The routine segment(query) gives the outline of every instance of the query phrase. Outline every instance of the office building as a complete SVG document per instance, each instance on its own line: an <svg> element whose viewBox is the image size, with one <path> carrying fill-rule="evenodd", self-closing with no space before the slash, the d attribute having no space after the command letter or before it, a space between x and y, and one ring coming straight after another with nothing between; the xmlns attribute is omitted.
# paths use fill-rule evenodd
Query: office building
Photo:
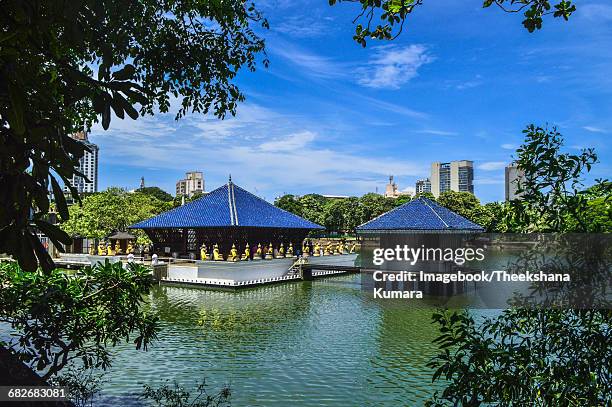
<svg viewBox="0 0 612 407"><path fill-rule="evenodd" d="M186 178L178 181L176 184L176 196L187 196L191 197L196 193L202 193L205 191L205 187L203 173L196 171L186 172Z"/></svg>
<svg viewBox="0 0 612 407"><path fill-rule="evenodd" d="M519 179L524 176L524 171L520 169L515 164L511 164L505 167L505 201L511 201L517 199L519 199L521 194L518 194L517 191L518 186L517 184Z"/></svg>
<svg viewBox="0 0 612 407"><path fill-rule="evenodd" d="M426 179L421 179L416 181L415 193L418 194L427 193L425 192L431 193L431 183L429 178L424 178Z"/></svg>
<svg viewBox="0 0 612 407"><path fill-rule="evenodd" d="M88 147L90 151L85 151L83 157L79 160L79 164L76 168L78 171L85 175L87 179L76 175L73 175L71 182L72 186L76 189L79 194L86 193L93 193L98 191L98 173L99 151L99 147L88 140L88 136L86 132L77 132L70 137L83 143ZM69 193L70 191L66 185L64 188L65 193Z"/></svg>
<svg viewBox="0 0 612 407"><path fill-rule="evenodd" d="M448 191L465 192L474 193L473 181L474 177L473 161L462 160L443 163L439 162L434 162L431 166L431 193L437 198L442 193Z"/></svg>
<svg viewBox="0 0 612 407"><path fill-rule="evenodd" d="M397 198L404 195L409 195L409 193L405 192L400 192L399 189L398 185L394 182L394 178L393 176L389 176L389 182L386 186L384 196L390 198Z"/></svg>

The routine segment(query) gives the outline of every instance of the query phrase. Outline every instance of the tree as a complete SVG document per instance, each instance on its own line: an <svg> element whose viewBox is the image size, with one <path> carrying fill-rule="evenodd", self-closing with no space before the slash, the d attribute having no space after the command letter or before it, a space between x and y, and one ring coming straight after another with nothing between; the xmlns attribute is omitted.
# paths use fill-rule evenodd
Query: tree
<svg viewBox="0 0 612 407"><path fill-rule="evenodd" d="M412 196L407 194L403 195L400 195L400 196L396 198L394 202L395 206L400 206L411 201L412 200Z"/></svg>
<svg viewBox="0 0 612 407"><path fill-rule="evenodd" d="M437 201L439 204L456 213L471 220L473 215L480 207L480 201L476 198L474 194L468 192L446 191L441 193Z"/></svg>
<svg viewBox="0 0 612 407"><path fill-rule="evenodd" d="M16 263L0 263L0 321L9 324L17 333L8 343L0 342L18 355L20 359L30 364L37 370L43 372L43 379L50 378L74 360L80 360L85 368L93 367L106 369L111 363L107 345L132 339L137 349L145 349L156 336L157 319L140 307L152 284L149 270L142 266L134 264L124 268L122 263L111 264L107 262L93 267L85 267L78 276L69 276L59 270L48 272L30 272L22 270Z"/></svg>
<svg viewBox="0 0 612 407"><path fill-rule="evenodd" d="M411 13L413 13L426 0L329 0L330 5L343 2L360 2L361 12L354 18L353 23L357 23L353 40L365 47L368 39L383 40L392 40L398 37L402 32L404 24ZM541 29L544 17L550 15L556 18L560 17L567 21L576 8L571 1L565 0L484 0L482 4L485 8L495 5L505 12L510 13L518 13L522 12L524 17L523 26L530 32Z"/></svg>
<svg viewBox="0 0 612 407"><path fill-rule="evenodd" d="M315 194L307 194L299 198L299 202L302 208L302 214L301 216L310 221L322 225L325 223L324 214L324 207L327 199L321 195Z"/></svg>
<svg viewBox="0 0 612 407"><path fill-rule="evenodd" d="M81 175L75 168L87 147L68 136L73 132L89 128L93 122L101 121L104 130L109 127L112 114L122 120L126 115L132 119L157 111L168 112L171 98L179 98L178 119L188 112L211 113L220 118L235 113L237 103L245 98L233 82L240 68L255 69L257 55L264 50L264 41L253 31L252 24L269 26L252 4L240 1L214 2L198 0L187 2L144 0L77 0L69 2L49 2L37 0L8 0L3 2L0 23L3 29L0 51L0 146L0 208L0 251L14 255L25 270L34 271L39 263L46 272L55 266L32 229L40 229L59 247L70 242L69 236L44 220L49 207L48 188L52 189L60 216L66 221L69 213L59 180L69 187L74 198L78 199L76 190L69 185L73 175Z"/></svg>
<svg viewBox="0 0 612 407"><path fill-rule="evenodd" d="M593 306L579 309L540 308L531 306L511 308L496 316L476 321L468 312L441 311L434 314L434 322L440 325L440 336L436 339L441 351L428 365L436 370L433 379L444 379L442 391L436 393L428 406L460 405L471 406L490 404L503 406L518 405L609 405L612 401L610 372L612 368L612 350L610 343L612 317L605 291L586 283L578 294L577 300L588 299L592 293L598 301ZM600 179L594 187L583 191L581 178L598 161L593 149L586 149L577 154L561 153L563 139L555 128L549 129L530 125L525 130L525 143L519 148L517 164L525 173L518 185L523 197L510 203L505 221L511 232L611 232L588 214L588 195L592 193L610 199L610 182ZM610 249L601 246L602 237L586 235L576 244L560 247L564 262L555 266L555 253L545 256L526 256L526 264L536 266L528 269L539 270L564 266L569 271L588 263L587 282L602 277L609 282L609 258L591 255L590 247L605 251ZM561 285L555 292L564 292Z"/></svg>
<svg viewBox="0 0 612 407"><path fill-rule="evenodd" d="M364 223L392 209L393 209L395 200L392 198L387 198L381 195L374 193L369 193L362 196L359 200L361 223Z"/></svg>
<svg viewBox="0 0 612 407"><path fill-rule="evenodd" d="M69 209L70 218L60 225L61 229L71 236L78 236L99 239L103 239L116 230L124 230L131 225L156 215L171 208L171 202L163 202L152 196L138 192L130 193L118 188L109 188L108 190L84 198L81 204L72 205ZM138 244L148 244L151 240L140 230L131 231L137 238Z"/></svg>
<svg viewBox="0 0 612 407"><path fill-rule="evenodd" d="M290 194L286 194L276 199L274 203L275 206L299 216L302 216L303 209L300 201L295 196Z"/></svg>
<svg viewBox="0 0 612 407"><path fill-rule="evenodd" d="M151 196L163 202L169 202L173 201L174 197L170 194L158 187L153 186L151 187L138 188L137 192L142 194Z"/></svg>

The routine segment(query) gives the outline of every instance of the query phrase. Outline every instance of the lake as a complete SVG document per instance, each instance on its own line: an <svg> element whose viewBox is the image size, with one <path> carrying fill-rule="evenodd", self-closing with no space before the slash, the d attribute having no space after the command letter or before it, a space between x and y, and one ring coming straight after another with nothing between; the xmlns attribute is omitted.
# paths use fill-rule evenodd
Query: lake
<svg viewBox="0 0 612 407"><path fill-rule="evenodd" d="M159 338L148 351L135 351L133 344L121 344L113 349L113 365L106 376L98 404L146 405L135 396L142 391L142 384L161 385L165 379L174 380L187 387L194 388L197 382L206 379L208 392L213 392L228 384L232 392L232 406L280 406L347 405L374 406L421 405L432 393L431 372L425 365L437 350L431 341L437 336L436 327L431 324L432 309L419 308L409 300L374 300L360 289L360 275L347 275L313 281L267 286L231 292L167 286L155 287L150 294L149 307L160 316Z"/></svg>

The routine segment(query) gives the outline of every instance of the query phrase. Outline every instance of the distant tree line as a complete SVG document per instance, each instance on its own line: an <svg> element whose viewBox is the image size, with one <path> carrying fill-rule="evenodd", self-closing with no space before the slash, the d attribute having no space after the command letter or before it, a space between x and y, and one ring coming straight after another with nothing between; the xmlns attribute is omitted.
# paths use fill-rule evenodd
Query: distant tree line
<svg viewBox="0 0 612 407"><path fill-rule="evenodd" d="M447 191L442 193L437 200L431 193L420 194L414 197L407 195L403 195L397 198L390 198L374 193L369 193L360 197L338 198L328 198L315 194L309 194L299 197L289 194L276 198L275 205L280 208L300 216L325 227L328 232L343 233L354 233L356 227L419 196L428 198L482 226L489 232L501 232L506 230L501 221L504 215L504 204L495 202L482 205L478 199L473 194L466 192Z"/></svg>

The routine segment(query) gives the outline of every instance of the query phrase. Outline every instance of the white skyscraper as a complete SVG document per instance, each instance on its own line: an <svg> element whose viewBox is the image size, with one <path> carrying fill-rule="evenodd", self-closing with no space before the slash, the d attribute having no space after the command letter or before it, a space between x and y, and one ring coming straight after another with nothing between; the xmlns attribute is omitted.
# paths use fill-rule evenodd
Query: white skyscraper
<svg viewBox="0 0 612 407"><path fill-rule="evenodd" d="M517 183L520 178L524 175L524 171L520 170L515 164L511 164L505 167L505 201L511 201L520 198L520 194L517 193Z"/></svg>
<svg viewBox="0 0 612 407"><path fill-rule="evenodd" d="M180 196L182 195L191 197L196 193L203 193L205 190L205 185L204 180L203 173L198 171L186 172L186 178L178 181L176 184L176 196Z"/></svg>
<svg viewBox="0 0 612 407"><path fill-rule="evenodd" d="M98 192L98 172L99 150L98 146L88 141L87 133L83 132L79 132L72 135L72 138L83 143L88 147L90 151L85 151L84 155L80 160L77 170L86 176L88 180L74 174L71 182L72 186L77 190L79 194ZM68 188L64 187L65 192L69 192Z"/></svg>
<svg viewBox="0 0 612 407"><path fill-rule="evenodd" d="M473 162L468 160L462 160L444 163L436 162L432 163L431 170L431 193L437 198L441 193L446 191L467 192L474 193L473 180L474 177Z"/></svg>

